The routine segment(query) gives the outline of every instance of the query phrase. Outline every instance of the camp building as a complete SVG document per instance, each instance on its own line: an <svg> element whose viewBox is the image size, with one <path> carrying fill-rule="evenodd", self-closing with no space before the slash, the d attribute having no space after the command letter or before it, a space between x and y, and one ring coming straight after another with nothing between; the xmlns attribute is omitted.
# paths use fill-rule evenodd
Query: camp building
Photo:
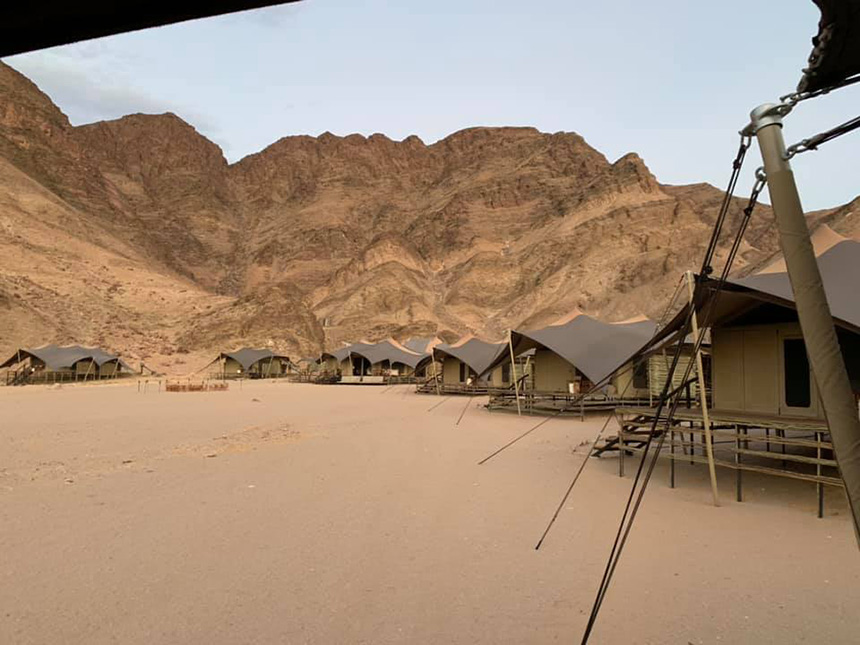
<svg viewBox="0 0 860 645"><path fill-rule="evenodd" d="M407 382L431 360L430 355L411 351L392 339L387 339L377 343L358 342L330 353L323 353L321 360L327 372L340 374L339 382L345 384L377 384L395 381Z"/></svg>
<svg viewBox="0 0 860 645"><path fill-rule="evenodd" d="M131 373L132 369L116 355L97 348L89 348L76 345L70 346L61 346L52 344L36 348L21 348L0 365L0 369L6 368L6 383L12 385L31 383L57 382L112 378Z"/></svg>
<svg viewBox="0 0 860 645"><path fill-rule="evenodd" d="M515 357L532 350L530 377L524 380L519 395L528 409L536 411L554 411L571 405L571 411L581 411L582 405L605 408L607 404L614 406L621 400L649 399L649 367L647 362L633 365L629 360L655 332L656 324L643 317L615 323L604 322L575 310L574 313L551 325L537 330L516 330L511 332L511 344ZM516 391L495 392L490 401L490 408L503 408L516 405ZM502 352L487 368L487 372L510 363L510 352ZM588 400L582 397L594 389L598 390Z"/></svg>
<svg viewBox="0 0 860 645"><path fill-rule="evenodd" d="M274 352L268 349L243 348L233 351L220 353L211 364L217 364L218 368L217 377L230 379L243 378L278 378L289 373L291 364L289 357Z"/></svg>
<svg viewBox="0 0 860 645"><path fill-rule="evenodd" d="M712 395L708 407L709 424L705 426L703 408L678 407L672 419L662 455L671 459L670 483L674 486L675 460L708 461L701 439L708 433L713 434L714 465L736 469L737 499L742 499L742 473L749 470L817 483L819 516L823 513L823 485L841 486L817 386L812 375L787 273L777 265L757 274L728 281L720 290L716 279L701 280L695 290L694 305L699 312L709 311L712 370ZM860 243L844 238L819 250L817 260L836 331L855 397L860 396L860 304L856 281L860 273ZM622 420L620 432L595 449L598 455L610 450L619 452L619 473L624 473L624 455L638 452L657 411L652 408L618 408ZM662 343L682 333L689 308L685 308L657 335L651 344ZM660 420L659 427L666 427L666 420ZM685 442L683 431L692 439ZM617 451L620 442L626 450Z"/></svg>
<svg viewBox="0 0 860 645"><path fill-rule="evenodd" d="M501 368L482 376L494 359L507 349L507 343L490 343L468 335L454 344L437 344L431 351L433 359L439 365L438 388L435 381L422 384L418 387L418 391L424 393L462 393L466 394L485 393L494 387L511 387L512 380L509 368Z"/></svg>

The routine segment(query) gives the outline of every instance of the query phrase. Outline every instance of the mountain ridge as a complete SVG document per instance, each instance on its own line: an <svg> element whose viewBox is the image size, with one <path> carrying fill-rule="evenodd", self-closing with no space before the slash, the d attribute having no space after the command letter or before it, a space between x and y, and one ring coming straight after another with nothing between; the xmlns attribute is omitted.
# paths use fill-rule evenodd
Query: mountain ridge
<svg viewBox="0 0 860 645"><path fill-rule="evenodd" d="M185 371L212 352L240 345L267 345L298 355L313 355L349 340L436 334L499 337L510 327L543 325L575 308L612 320L643 313L658 317L682 270L696 267L723 193L710 185L671 186L660 184L637 153L628 153L611 162L576 132L543 133L532 127L467 128L427 145L414 134L398 142L384 135L287 136L231 164L220 148L175 114L135 115L75 127L32 82L0 62L0 251L11 261L0 273L0 322L5 330L0 350L52 341L98 344L172 371ZM739 259L739 271L750 270L778 252L768 206L762 205L752 223ZM809 215L810 220L853 229L850 205ZM728 225L737 223L744 202L733 200Z"/></svg>

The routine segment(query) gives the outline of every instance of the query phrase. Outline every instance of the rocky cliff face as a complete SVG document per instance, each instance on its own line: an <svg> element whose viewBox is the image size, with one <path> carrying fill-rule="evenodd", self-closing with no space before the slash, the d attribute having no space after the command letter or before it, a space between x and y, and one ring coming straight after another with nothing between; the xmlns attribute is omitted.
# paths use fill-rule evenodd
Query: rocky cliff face
<svg viewBox="0 0 860 645"><path fill-rule="evenodd" d="M271 345L295 355L313 354L344 341L395 336L472 333L495 338L510 327L544 325L575 308L613 320L642 312L658 318L683 269L696 268L720 202L721 192L709 185L661 186L638 156L630 153L612 164L575 133L546 134L530 128L472 128L427 146L414 135L398 143L383 136L290 136L230 166L218 148L175 115L131 115L115 121L75 127L33 83L0 63L0 323L3 354L20 345L70 341L102 344L136 359L178 371L191 371L209 353L240 344ZM777 251L767 207L757 210L738 267L758 265ZM816 215L837 230L853 228L850 206ZM733 204L732 224L740 215L740 201Z"/></svg>

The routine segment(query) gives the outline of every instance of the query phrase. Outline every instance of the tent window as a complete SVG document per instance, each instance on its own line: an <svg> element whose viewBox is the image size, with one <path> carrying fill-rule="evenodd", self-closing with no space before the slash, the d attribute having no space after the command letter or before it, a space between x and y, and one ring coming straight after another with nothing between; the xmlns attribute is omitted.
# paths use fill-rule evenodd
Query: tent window
<svg viewBox="0 0 860 645"><path fill-rule="evenodd" d="M811 405L811 384L809 363L803 338L783 339L784 376L785 388L785 402L787 406L805 408Z"/></svg>
<svg viewBox="0 0 860 645"><path fill-rule="evenodd" d="M463 362L459 362L459 381L462 383L466 382L466 366Z"/></svg>
<svg viewBox="0 0 860 645"><path fill-rule="evenodd" d="M648 363L647 361L642 361L634 365L633 374L633 387L639 389L647 389L649 386Z"/></svg>
<svg viewBox="0 0 860 645"><path fill-rule="evenodd" d="M511 364L503 364L502 367L502 383L511 383Z"/></svg>

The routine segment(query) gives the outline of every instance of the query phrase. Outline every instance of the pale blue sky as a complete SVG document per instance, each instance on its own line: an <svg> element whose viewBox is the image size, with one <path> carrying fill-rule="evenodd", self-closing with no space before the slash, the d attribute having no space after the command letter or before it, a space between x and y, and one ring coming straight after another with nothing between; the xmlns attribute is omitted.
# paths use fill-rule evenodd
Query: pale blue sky
<svg viewBox="0 0 860 645"><path fill-rule="evenodd" d="M662 183L707 182L723 187L749 109L794 89L809 51L819 15L811 0L697 2L693 0L617 0L612 2L469 0L440 0L430 3L386 0L307 0L301 3L160 28L4 59L36 82L78 124L139 112L176 112L221 146L230 162L257 151L281 137L293 134L381 132L397 140L415 133L428 144L462 128L479 125L529 125L544 131L575 131L612 160L632 150L639 153ZM809 210L845 203L860 193L856 167L860 138L849 136L795 159L804 204ZM856 115L860 88L850 88L800 107L786 122L786 137L791 143ZM746 192L759 157L753 153L742 186Z"/></svg>

